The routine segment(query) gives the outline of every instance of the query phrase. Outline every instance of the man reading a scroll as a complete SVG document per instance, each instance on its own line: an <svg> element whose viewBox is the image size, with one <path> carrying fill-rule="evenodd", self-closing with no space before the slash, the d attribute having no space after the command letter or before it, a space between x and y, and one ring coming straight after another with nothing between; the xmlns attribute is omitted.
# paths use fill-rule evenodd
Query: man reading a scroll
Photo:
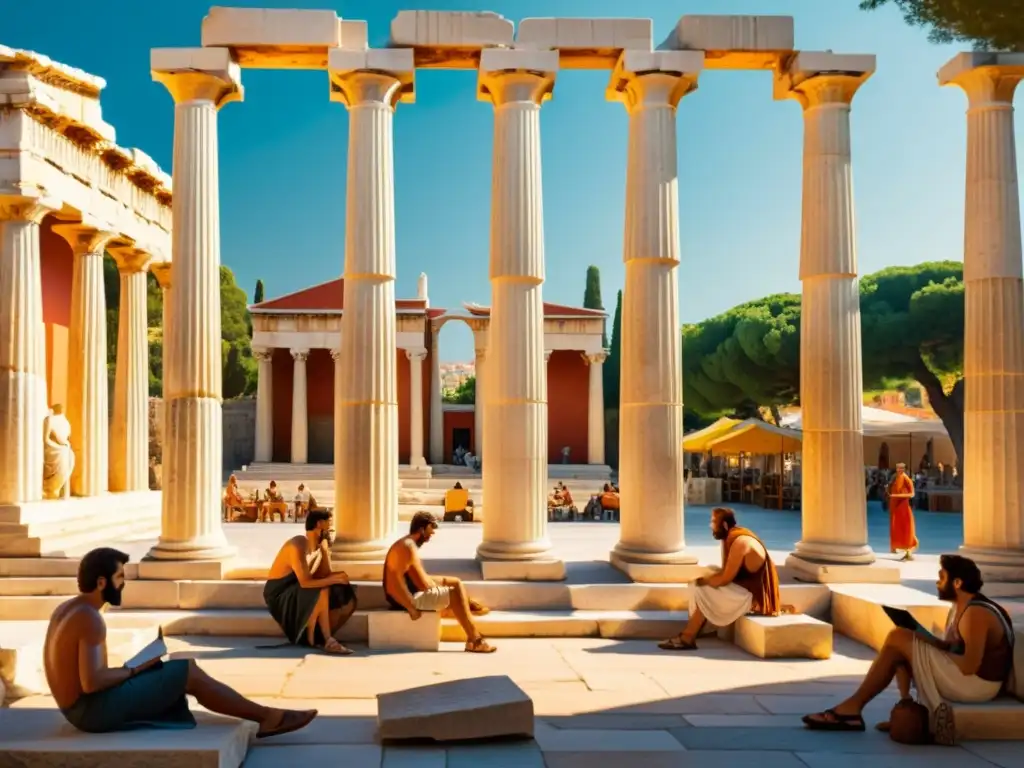
<svg viewBox="0 0 1024 768"><path fill-rule="evenodd" d="M751 531L738 525L733 510L719 507L712 510L711 527L714 538L722 542L722 570L710 576L698 578L690 587L689 619L685 628L680 634L659 644L660 649L676 651L693 650L697 648L696 639L705 623L715 627L726 627L748 613L771 616L779 615L781 609L778 574L763 542Z"/></svg>

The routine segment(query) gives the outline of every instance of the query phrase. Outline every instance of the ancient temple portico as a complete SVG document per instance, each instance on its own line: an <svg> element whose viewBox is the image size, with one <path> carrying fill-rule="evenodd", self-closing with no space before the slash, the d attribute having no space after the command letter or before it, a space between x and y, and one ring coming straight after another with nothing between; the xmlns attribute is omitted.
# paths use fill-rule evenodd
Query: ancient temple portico
<svg viewBox="0 0 1024 768"><path fill-rule="evenodd" d="M141 151L117 146L114 128L103 120L99 99L105 81L35 53L0 47L0 232L0 327L4 328L0 359L0 554L41 555L68 541L100 540L126 529L125 509L130 509L138 533L156 530L160 495L148 490L148 345L146 333L146 282L148 273L171 263L171 180ZM70 448L74 455L67 499L44 499L44 427L50 407L62 409L70 425ZM104 253L115 259L120 275L120 305L113 403L108 402L106 313L103 271Z"/></svg>

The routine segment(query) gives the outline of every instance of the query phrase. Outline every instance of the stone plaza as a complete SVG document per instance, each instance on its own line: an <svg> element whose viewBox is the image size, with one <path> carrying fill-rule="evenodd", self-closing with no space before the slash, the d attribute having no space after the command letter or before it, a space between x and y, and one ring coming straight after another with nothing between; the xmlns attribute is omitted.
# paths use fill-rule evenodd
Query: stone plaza
<svg viewBox="0 0 1024 768"><path fill-rule="evenodd" d="M392 21L389 47L369 49L367 24L325 11L213 8L202 24L202 47L153 49L150 69L174 100L173 176L168 178L142 151L119 148L99 109L100 79L29 52L0 48L0 635L0 677L15 705L0 712L0 732L16 764L57 765L75 751L82 765L129 764L278 765L293 759L347 760L351 765L724 765L744 756L774 765L837 765L865 755L902 763L1019 764L1019 743L988 742L1024 734L1024 704L1012 697L957 709L958 749L900 747L879 734L830 738L800 730L798 715L830 705L856 682L891 627L881 605L906 606L925 627L940 628L949 608L934 595L935 552L907 565L876 554L863 479L861 339L850 142L853 96L875 72L875 56L798 50L790 16L684 16L659 46L648 19L526 19L517 24L491 13L403 11ZM415 101L417 69L442 68L475 72L479 100L494 106L489 317L479 343L487 362L482 394L482 525L445 529L427 567L462 579L494 612L480 621L501 652L483 660L445 653L464 637L452 620L442 620L430 642L440 653L364 651L349 660L258 649L258 638L280 636L261 598L267 568L288 527L222 527L222 447L218 110L242 99L243 68L325 70L325 95L350 112L343 306L359 319L340 321L334 405L335 564L360 586L360 609L346 628L349 640L374 646L373 623L385 607L380 583L383 553L400 531L400 494L415 485L400 473L392 120ZM777 622L745 618L688 658L659 653L651 642L677 632L686 618L690 581L718 564L718 548L701 544L707 510L685 511L678 293L680 260L676 114L706 69L769 70L775 99L796 101L805 116L801 254L802 513L739 512L765 539L781 569L783 601L797 612ZM625 217L620 449L621 524L548 525L546 497L554 472L549 466L540 119L562 69L609 71L606 99L622 103L629 116ZM1024 53L961 53L939 71L939 84L962 87L968 102L965 268L965 474L962 531L939 518L944 552L959 548L982 566L992 594L1024 621L1024 298L1012 98L1024 70ZM41 639L52 610L73 593L78 555L101 541L133 553L122 608L107 612L112 660L128 657L161 628L177 654L192 656L245 694L315 703L325 718L307 731L249 750L251 728L225 720L177 740L172 734L77 736L59 721L41 673ZM491 673L508 675L531 696L537 720L533 741L474 746L382 748L375 736L376 693ZM145 281L151 270L164 290L163 491L147 490ZM122 276L114 418L107 424L103 252L113 254ZM421 419L409 452L430 487ZM71 443L61 442L62 413L46 404L66 406ZM267 457L266 397L259 447ZM883 720L890 698L866 714Z"/></svg>

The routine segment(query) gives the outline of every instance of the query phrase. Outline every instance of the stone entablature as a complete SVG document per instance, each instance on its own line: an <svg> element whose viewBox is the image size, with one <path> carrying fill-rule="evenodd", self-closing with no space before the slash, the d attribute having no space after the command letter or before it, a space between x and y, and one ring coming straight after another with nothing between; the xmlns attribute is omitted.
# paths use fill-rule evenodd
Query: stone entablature
<svg viewBox="0 0 1024 768"><path fill-rule="evenodd" d="M142 250L156 261L170 261L171 199L171 180L145 152L116 146L114 128L102 120L99 96L105 82L100 78L57 63L40 54L0 46L0 192L12 195L34 190L59 204L56 217L68 220L81 220L115 234L121 243Z"/></svg>

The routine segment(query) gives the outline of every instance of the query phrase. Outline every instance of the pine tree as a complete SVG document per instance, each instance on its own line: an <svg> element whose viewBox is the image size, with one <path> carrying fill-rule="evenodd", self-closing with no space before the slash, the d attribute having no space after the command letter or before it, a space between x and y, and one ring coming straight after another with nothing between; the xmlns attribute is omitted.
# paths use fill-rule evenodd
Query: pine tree
<svg viewBox="0 0 1024 768"><path fill-rule="evenodd" d="M604 310L601 294L600 277L599 267L592 265L587 268L586 277L586 284L583 302L583 307L589 309ZM602 334L602 348L608 348L607 328L605 327Z"/></svg>
<svg viewBox="0 0 1024 768"><path fill-rule="evenodd" d="M621 326L622 304L622 291L618 290L617 301L613 321L610 351L604 367L604 393L606 409L618 409L620 396L619 390L621 357Z"/></svg>

